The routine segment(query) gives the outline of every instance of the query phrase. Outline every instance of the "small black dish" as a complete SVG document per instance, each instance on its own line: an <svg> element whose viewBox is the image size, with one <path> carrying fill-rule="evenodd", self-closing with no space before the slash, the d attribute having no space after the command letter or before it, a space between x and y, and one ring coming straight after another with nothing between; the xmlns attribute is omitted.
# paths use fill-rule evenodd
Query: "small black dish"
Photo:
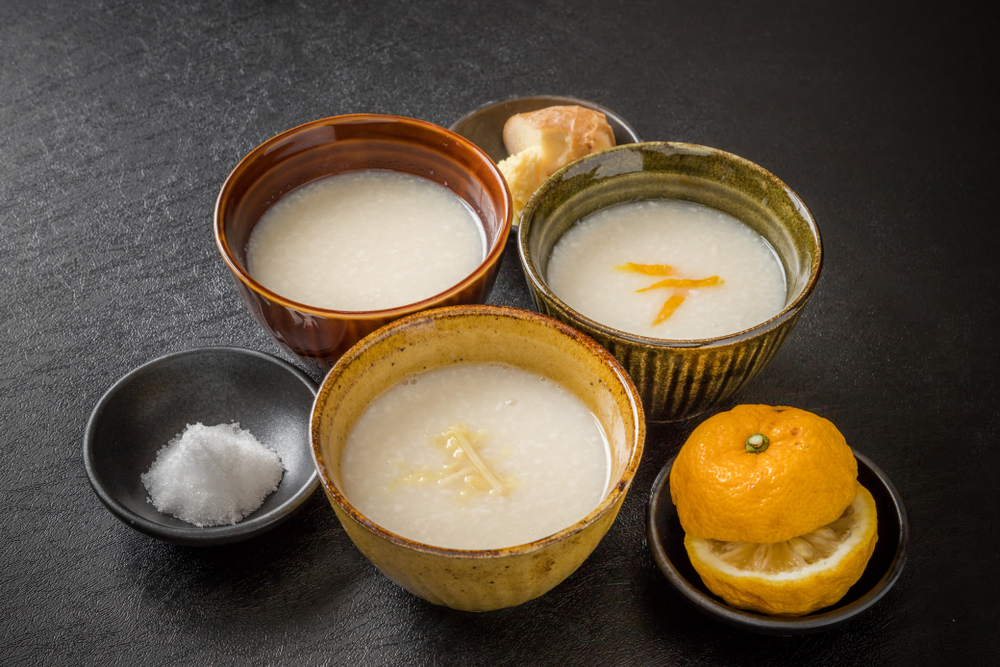
<svg viewBox="0 0 1000 667"><path fill-rule="evenodd" d="M909 544L909 523L902 499L888 478L869 459L855 451L858 464L858 481L870 491L875 501L878 519L878 542L861 578L837 604L802 617L775 617L732 608L708 590L691 564L684 546L684 535L669 491L669 474L675 457L670 459L656 478L647 508L647 541L654 560L671 583L701 611L711 617L735 627L763 634L790 636L829 629L856 617L881 599L897 581L905 565Z"/></svg>
<svg viewBox="0 0 1000 667"><path fill-rule="evenodd" d="M268 531L298 511L319 484L310 451L310 414L318 385L299 369L269 354L243 349L222 347L205 347L174 353L146 363L116 382L102 397L91 414L84 437L84 460L89 480L101 502L121 521L141 532L166 541L189 546L219 545L244 540ZM139 476L148 470L162 447L190 424L201 422L207 425L235 422L278 453L286 470L277 490L268 496L261 507L235 525L200 527L159 512L151 503Z"/></svg>
<svg viewBox="0 0 1000 667"><path fill-rule="evenodd" d="M616 145L641 142L640 137L631 125L614 112L595 103L570 97L556 96L536 96L515 98L499 102L491 102L468 113L453 124L449 129L471 141L484 151L495 163L507 158L508 154L503 142L503 128L509 118L514 115L553 106L575 105L595 110L604 114L614 133Z"/></svg>

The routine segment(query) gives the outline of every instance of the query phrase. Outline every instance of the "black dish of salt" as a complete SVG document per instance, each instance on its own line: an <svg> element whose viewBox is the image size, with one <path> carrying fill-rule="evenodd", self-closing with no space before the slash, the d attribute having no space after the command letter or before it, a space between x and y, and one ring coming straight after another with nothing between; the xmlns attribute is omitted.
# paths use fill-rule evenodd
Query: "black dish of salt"
<svg viewBox="0 0 1000 667"><path fill-rule="evenodd" d="M191 546L219 545L244 540L270 530L299 510L319 484L310 454L309 419L317 384L298 368L269 354L237 348L209 347L183 351L148 362L116 382L96 404L84 435L84 461L90 483L101 502L126 525L158 539ZM140 477L151 468L160 449L189 425L200 422L204 424L226 424L237 422L278 454L285 470L277 489L265 498L263 504L235 525L197 526L156 510Z"/></svg>

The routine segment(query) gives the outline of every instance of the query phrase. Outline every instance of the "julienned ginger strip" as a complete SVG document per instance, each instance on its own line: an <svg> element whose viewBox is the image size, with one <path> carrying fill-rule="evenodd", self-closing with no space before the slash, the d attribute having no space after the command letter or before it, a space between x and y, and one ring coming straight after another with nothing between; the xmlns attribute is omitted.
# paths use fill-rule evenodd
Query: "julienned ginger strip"
<svg viewBox="0 0 1000 667"><path fill-rule="evenodd" d="M475 472L475 469L470 466L464 468L459 471L439 480L438 483L440 485L446 485L453 481L464 477L470 473Z"/></svg>
<svg viewBox="0 0 1000 667"><path fill-rule="evenodd" d="M462 427L453 427L451 430L451 436L457 440L461 449L469 459L476 471L486 479L498 492L503 493L504 489L502 484L479 457L469 441Z"/></svg>

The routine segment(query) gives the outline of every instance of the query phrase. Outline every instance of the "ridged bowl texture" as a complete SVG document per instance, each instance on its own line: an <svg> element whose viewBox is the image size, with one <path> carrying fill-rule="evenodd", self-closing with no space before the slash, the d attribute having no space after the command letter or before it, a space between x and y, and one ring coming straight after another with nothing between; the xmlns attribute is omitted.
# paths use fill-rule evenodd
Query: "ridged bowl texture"
<svg viewBox="0 0 1000 667"><path fill-rule="evenodd" d="M668 142L647 142L614 147L583 158L561 169L541 185L524 209L518 231L519 254L530 290L540 312L567 323L595 339L621 363L636 384L649 421L674 421L687 419L713 409L743 387L770 362L792 330L816 286L822 266L822 246L819 230L808 208L788 186L760 166L724 151L697 145ZM783 266L787 288L785 306L777 315L749 329L716 338L696 340L653 339L624 332L597 322L566 305L546 284L546 270L553 247L574 223L597 210L625 202L660 198L681 199L706 205L729 214L751 227L772 246Z"/></svg>

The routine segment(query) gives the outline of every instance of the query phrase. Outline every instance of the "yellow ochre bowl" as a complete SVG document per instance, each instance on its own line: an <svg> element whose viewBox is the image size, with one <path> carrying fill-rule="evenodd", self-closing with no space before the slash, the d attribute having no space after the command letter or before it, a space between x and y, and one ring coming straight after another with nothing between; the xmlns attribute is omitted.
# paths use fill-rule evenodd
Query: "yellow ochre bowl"
<svg viewBox="0 0 1000 667"><path fill-rule="evenodd" d="M589 338L563 324L540 315L511 308L488 306L458 306L433 310L400 319L363 339L341 358L322 382L311 416L312 453L321 484L347 534L364 555L395 583L431 603L469 611L488 611L517 605L542 595L573 573L595 548L616 517L638 467L644 446L645 426L642 410L632 382L611 355ZM552 535L527 544L492 550L460 550L430 546L400 537L375 524L356 509L342 491L340 464L343 448L354 423L372 400L407 375L459 362L504 363L547 376L580 398L599 420L609 438L611 467L610 483L600 504L586 517Z"/></svg>

